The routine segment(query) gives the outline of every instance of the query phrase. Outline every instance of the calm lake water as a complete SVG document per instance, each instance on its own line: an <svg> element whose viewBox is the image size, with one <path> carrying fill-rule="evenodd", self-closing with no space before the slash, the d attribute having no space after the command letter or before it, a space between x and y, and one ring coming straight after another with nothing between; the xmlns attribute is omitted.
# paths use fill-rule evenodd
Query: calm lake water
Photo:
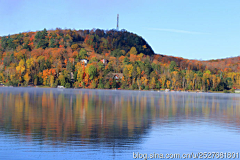
<svg viewBox="0 0 240 160"><path fill-rule="evenodd" d="M17 159L21 160L30 159L105 159L133 159L133 153L138 154L150 154L154 153L158 154L177 153L182 154L186 153L211 152L240 152L240 95L236 94L198 93L168 93L148 91L144 92L134 91L95 90L53 89L29 88L0 88L0 159Z"/></svg>

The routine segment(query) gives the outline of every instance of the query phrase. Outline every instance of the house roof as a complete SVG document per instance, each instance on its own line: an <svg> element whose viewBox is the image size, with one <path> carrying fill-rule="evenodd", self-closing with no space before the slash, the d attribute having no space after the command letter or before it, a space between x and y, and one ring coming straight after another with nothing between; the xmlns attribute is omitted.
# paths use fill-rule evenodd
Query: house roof
<svg viewBox="0 0 240 160"><path fill-rule="evenodd" d="M106 78L114 78L116 76L122 78L123 77L123 73L111 73L113 72L109 73L106 75Z"/></svg>
<svg viewBox="0 0 240 160"><path fill-rule="evenodd" d="M121 78L123 77L123 73L117 73L113 74L115 78L116 75L117 76Z"/></svg>

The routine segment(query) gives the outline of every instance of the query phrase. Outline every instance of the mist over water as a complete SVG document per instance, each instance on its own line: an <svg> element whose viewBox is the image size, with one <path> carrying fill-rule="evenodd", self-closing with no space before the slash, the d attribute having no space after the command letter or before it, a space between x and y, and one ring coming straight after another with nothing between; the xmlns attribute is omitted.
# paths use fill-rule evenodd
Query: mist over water
<svg viewBox="0 0 240 160"><path fill-rule="evenodd" d="M145 154L158 153L172 153L223 152L239 152L240 144L240 95L236 94L178 93L172 93L144 91L133 91L66 89L17 88L0 88L0 159L133 159L133 152Z"/></svg>

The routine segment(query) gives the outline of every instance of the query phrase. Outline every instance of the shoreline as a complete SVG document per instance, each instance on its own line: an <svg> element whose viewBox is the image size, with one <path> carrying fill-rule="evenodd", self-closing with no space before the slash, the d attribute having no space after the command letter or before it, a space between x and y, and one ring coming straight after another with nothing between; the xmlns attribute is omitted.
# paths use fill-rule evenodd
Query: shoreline
<svg viewBox="0 0 240 160"><path fill-rule="evenodd" d="M201 91L195 90L197 91L192 90L186 91L178 91L172 90L166 91L166 89L162 90L164 89L158 90L138 90L122 89L106 89L102 88L104 89L97 88L91 89L93 88L63 88L65 87L61 88L56 87L42 86L26 86L28 87L22 86L0 86L0 88L42 88L55 89L53 88L58 89L63 89L61 90L68 89L75 89L79 90L83 89L96 90L107 90L111 91L109 90L115 91L113 90L126 91L141 91L156 92L173 93L200 93L198 94L205 93L224 93L224 91L211 91L207 92ZM231 93L233 92L228 91L230 92L227 92L227 94ZM235 94L236 94L238 93L233 93Z"/></svg>

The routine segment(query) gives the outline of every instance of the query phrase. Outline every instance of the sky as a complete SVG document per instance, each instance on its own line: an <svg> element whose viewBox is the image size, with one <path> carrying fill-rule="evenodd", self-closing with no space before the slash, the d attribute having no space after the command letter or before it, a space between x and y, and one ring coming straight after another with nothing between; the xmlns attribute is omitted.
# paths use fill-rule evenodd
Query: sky
<svg viewBox="0 0 240 160"><path fill-rule="evenodd" d="M44 28L49 29L61 28L74 29L101 29L108 30L116 28L117 18L117 14L119 14L119 28L135 33L144 38L153 49L155 53L192 59L203 60L240 56L240 14L239 10L240 0L233 0L229 1L225 0L117 0L34 0L0 0L0 36L15 34L22 32L43 30Z"/></svg>

